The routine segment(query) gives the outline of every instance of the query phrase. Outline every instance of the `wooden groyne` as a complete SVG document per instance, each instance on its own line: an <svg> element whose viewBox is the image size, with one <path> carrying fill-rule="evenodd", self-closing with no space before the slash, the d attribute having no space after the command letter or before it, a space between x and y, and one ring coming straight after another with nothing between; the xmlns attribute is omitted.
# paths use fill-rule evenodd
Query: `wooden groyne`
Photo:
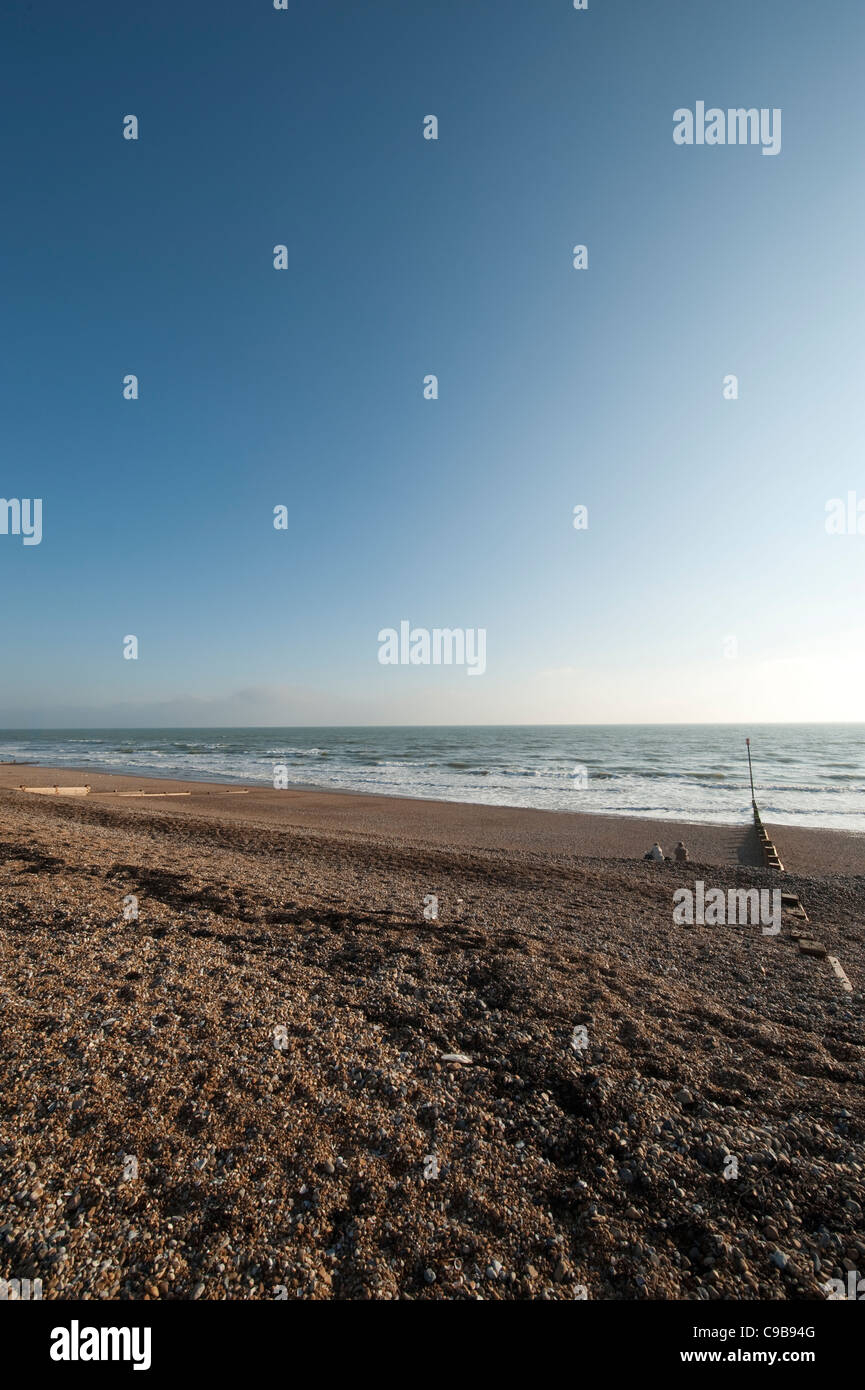
<svg viewBox="0 0 865 1390"><path fill-rule="evenodd" d="M841 988L848 993L853 993L853 986L837 956L829 956L825 945L815 937L807 912L797 893L781 893L781 905L784 916L793 920L789 930L790 938L797 944L799 954L821 960L827 960L839 982ZM752 795L752 806L755 828L766 866L780 873L785 871L776 848L763 824L755 797L750 752L750 739L746 739Z"/></svg>
<svg viewBox="0 0 865 1390"><path fill-rule="evenodd" d="M746 743L749 767L749 774L752 797L752 805L755 829L763 856L764 864L778 872L784 872L784 866L780 859L775 845L763 825L755 795L750 747L750 738L746 738Z"/></svg>
<svg viewBox="0 0 865 1390"><path fill-rule="evenodd" d="M783 864L780 859L777 849L768 832L763 825L756 802L753 802L753 808L754 822L757 835L761 848L765 866L780 872L785 872Z"/></svg>

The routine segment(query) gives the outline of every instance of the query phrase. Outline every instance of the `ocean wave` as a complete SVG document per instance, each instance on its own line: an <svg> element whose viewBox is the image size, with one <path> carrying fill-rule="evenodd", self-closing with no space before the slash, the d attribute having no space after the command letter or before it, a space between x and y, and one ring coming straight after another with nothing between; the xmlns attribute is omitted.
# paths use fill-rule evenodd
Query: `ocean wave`
<svg viewBox="0 0 865 1390"><path fill-rule="evenodd" d="M486 805L502 805L738 824L750 822L750 796L746 760L733 755L732 735L726 729L648 733L612 727L602 728L411 730L386 728L357 731L284 729L248 730L215 729L47 731L45 735L5 731L3 757L35 760L46 766L75 767L133 774L270 785L274 764L287 763L293 785L396 794ZM864 782L861 730L854 736L791 729L762 733L754 769L757 801L764 816L780 823L865 829L860 783ZM587 767L588 784L581 786L574 767Z"/></svg>
<svg viewBox="0 0 865 1390"><path fill-rule="evenodd" d="M253 758L272 758L277 761L284 761L288 758L326 758L330 756L329 751L315 748L304 748L288 747L277 750L271 750L266 753L260 753L256 750L243 747L236 751L244 753Z"/></svg>

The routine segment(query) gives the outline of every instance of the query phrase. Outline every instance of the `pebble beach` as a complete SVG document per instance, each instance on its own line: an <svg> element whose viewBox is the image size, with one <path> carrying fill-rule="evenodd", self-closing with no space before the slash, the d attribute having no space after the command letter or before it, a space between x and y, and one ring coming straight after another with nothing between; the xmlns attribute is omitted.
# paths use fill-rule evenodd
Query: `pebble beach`
<svg viewBox="0 0 865 1390"><path fill-rule="evenodd" d="M865 995L865 858L862 837L779 827L784 893L797 893L826 952L841 961L853 988L845 991L825 959L802 954L790 919L773 938L752 927L675 926L673 892L698 878L715 887L779 887L779 876L760 866L751 830L309 792L178 784L87 773L88 796L42 796L17 787L81 781L66 769L2 767L0 787L0 1278L42 1278L44 1299L505 1299L826 1299L826 1282L865 1268ZM661 834L665 853L684 838L691 862L648 864L641 855Z"/></svg>

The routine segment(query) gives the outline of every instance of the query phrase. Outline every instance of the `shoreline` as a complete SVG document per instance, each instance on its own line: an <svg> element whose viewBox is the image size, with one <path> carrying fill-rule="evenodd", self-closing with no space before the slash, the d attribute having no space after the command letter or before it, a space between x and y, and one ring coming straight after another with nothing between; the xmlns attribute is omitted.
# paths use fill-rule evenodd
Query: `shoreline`
<svg viewBox="0 0 865 1390"><path fill-rule="evenodd" d="M750 821L753 789L738 750L717 725L707 742L695 728L684 728L681 739L652 734L649 726L619 738L613 725L601 736L582 726L555 726L548 740L530 733L510 747L508 729L482 726L477 741L460 732L454 743L445 730L405 730L383 726L383 738L371 743L369 731L339 729L335 738L311 737L317 731L240 729L124 730L119 742L111 730L58 730L25 738L13 730L2 744L4 757L24 759L4 766L66 768L84 778L102 776L209 785L286 789L338 796L379 797L652 821L659 823L737 826ZM755 763L757 797L764 819L773 825L865 837L865 809L855 783L864 746L855 737L839 747L837 737L808 726L802 736L773 726ZM571 776L577 737L587 777Z"/></svg>
<svg viewBox="0 0 865 1390"><path fill-rule="evenodd" d="M639 860L656 840L671 858L675 844L683 839L693 864L763 864L750 818L739 823L689 821L403 797L382 793L293 787L278 791L268 784L189 780L151 774L116 774L78 768L0 764L0 794L13 794L33 803L74 802L78 806L154 811L171 816L194 815L265 827L347 833L375 838L392 835L426 848L540 852L570 859L599 858ZM765 820L788 872L865 875L865 833L788 826ZM18 787L56 785L90 785L88 797L51 797L20 792Z"/></svg>

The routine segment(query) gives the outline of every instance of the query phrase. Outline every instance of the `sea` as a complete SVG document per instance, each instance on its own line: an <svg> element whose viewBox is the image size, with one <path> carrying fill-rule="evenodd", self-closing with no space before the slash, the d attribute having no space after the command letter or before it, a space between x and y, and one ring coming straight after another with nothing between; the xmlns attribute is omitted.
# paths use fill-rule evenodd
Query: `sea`
<svg viewBox="0 0 865 1390"><path fill-rule="evenodd" d="M396 795L458 802L721 823L740 823L750 816L751 801L746 740L750 736L756 801L764 818L785 824L865 832L865 724L734 725L486 726L382 727L0 730L0 760L34 760L46 766L228 783L273 784L276 774L293 787Z"/></svg>

